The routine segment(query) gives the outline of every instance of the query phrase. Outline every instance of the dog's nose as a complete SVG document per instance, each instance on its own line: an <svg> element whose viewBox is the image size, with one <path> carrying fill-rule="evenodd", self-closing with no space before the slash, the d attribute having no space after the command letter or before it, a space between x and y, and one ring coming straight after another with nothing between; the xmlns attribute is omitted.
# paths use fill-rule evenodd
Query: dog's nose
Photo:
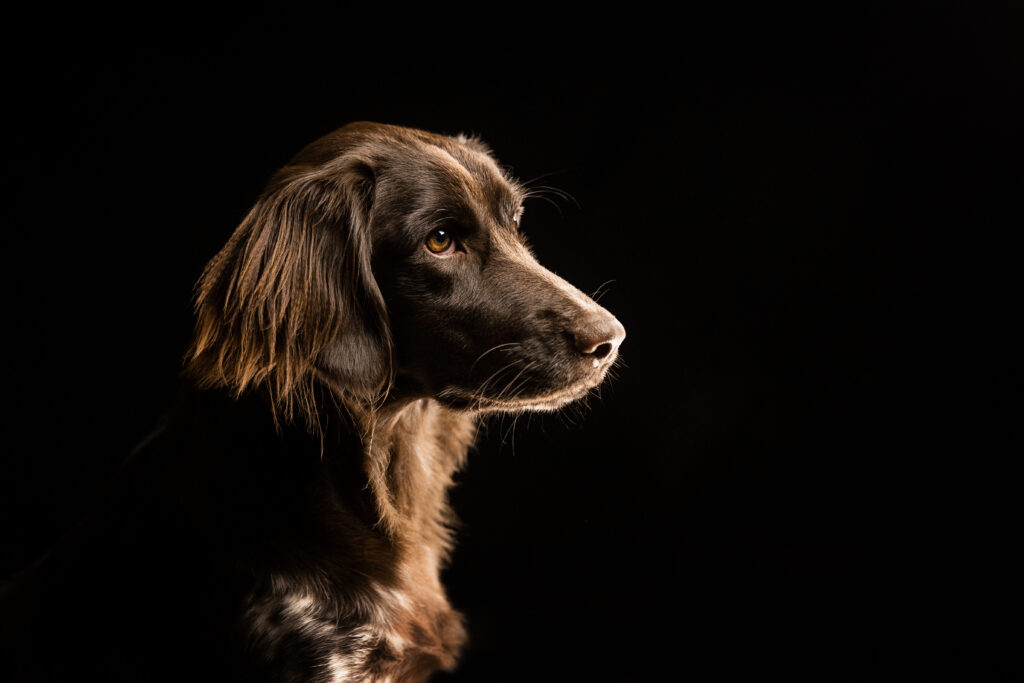
<svg viewBox="0 0 1024 683"><path fill-rule="evenodd" d="M623 325L613 316L603 311L598 314L592 314L578 322L572 333L573 340L578 351L583 354L594 358L595 363L612 355L623 341L626 335Z"/></svg>

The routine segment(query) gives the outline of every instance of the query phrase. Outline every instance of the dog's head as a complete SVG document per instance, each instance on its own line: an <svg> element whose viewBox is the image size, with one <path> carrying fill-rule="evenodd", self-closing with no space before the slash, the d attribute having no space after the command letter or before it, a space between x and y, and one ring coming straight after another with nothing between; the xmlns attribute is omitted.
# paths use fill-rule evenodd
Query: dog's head
<svg viewBox="0 0 1024 683"><path fill-rule="evenodd" d="M205 385L224 385L239 393L255 385L265 386L284 415L313 410L313 386L320 381L347 400L374 402L384 395L404 398L430 396L453 408L477 410L553 409L583 396L603 380L625 335L623 325L593 300L536 262L518 230L526 192L498 166L480 141L379 124L357 122L310 144L276 175L221 252L209 263L197 287L197 331L189 359L190 370Z"/></svg>

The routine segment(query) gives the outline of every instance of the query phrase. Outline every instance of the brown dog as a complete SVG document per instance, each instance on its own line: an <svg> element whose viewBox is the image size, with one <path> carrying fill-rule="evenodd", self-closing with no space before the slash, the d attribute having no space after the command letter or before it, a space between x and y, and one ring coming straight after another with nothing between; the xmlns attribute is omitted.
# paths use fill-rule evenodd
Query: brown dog
<svg viewBox="0 0 1024 683"><path fill-rule="evenodd" d="M452 668L464 638L461 616L450 608L438 576L452 543L447 492L473 438L477 415L490 411L553 410L583 396L603 380L625 335L622 325L594 301L537 263L517 230L527 191L506 175L480 141L378 124L357 122L312 143L279 172L198 282L196 338L187 358L189 384L166 424L133 455L101 511L24 581L7 624L24 662L16 672L26 680L97 674L108 680L422 681L438 668ZM82 624L59 657L32 658L54 620L30 617L59 613Z"/></svg>

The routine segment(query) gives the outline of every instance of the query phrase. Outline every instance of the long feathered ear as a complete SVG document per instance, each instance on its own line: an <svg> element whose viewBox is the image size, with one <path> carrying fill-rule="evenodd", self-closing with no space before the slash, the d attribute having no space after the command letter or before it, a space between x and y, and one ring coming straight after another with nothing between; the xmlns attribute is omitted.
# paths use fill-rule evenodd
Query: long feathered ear
<svg viewBox="0 0 1024 683"><path fill-rule="evenodd" d="M259 385L267 388L275 409L275 419L291 420L301 414L312 427L317 425L316 379L322 378L346 400L374 401L392 381L391 344L383 299L371 272L369 224L374 190L373 169L366 160L344 158L325 166L287 166L278 172L224 247L207 265L197 285L195 304L197 319L193 344L186 360L189 370L202 386L224 386L238 394Z"/></svg>

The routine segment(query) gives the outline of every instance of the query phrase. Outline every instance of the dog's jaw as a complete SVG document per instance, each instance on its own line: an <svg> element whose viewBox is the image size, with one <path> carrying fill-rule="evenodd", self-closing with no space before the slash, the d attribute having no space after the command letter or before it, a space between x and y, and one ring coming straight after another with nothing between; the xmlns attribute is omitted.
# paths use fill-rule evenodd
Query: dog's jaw
<svg viewBox="0 0 1024 683"><path fill-rule="evenodd" d="M561 388L538 395L532 395L509 397L491 397L453 387L445 390L435 398L452 409L480 413L521 412L552 412L584 398L603 383L608 371L614 363L599 363L604 369L597 374Z"/></svg>

